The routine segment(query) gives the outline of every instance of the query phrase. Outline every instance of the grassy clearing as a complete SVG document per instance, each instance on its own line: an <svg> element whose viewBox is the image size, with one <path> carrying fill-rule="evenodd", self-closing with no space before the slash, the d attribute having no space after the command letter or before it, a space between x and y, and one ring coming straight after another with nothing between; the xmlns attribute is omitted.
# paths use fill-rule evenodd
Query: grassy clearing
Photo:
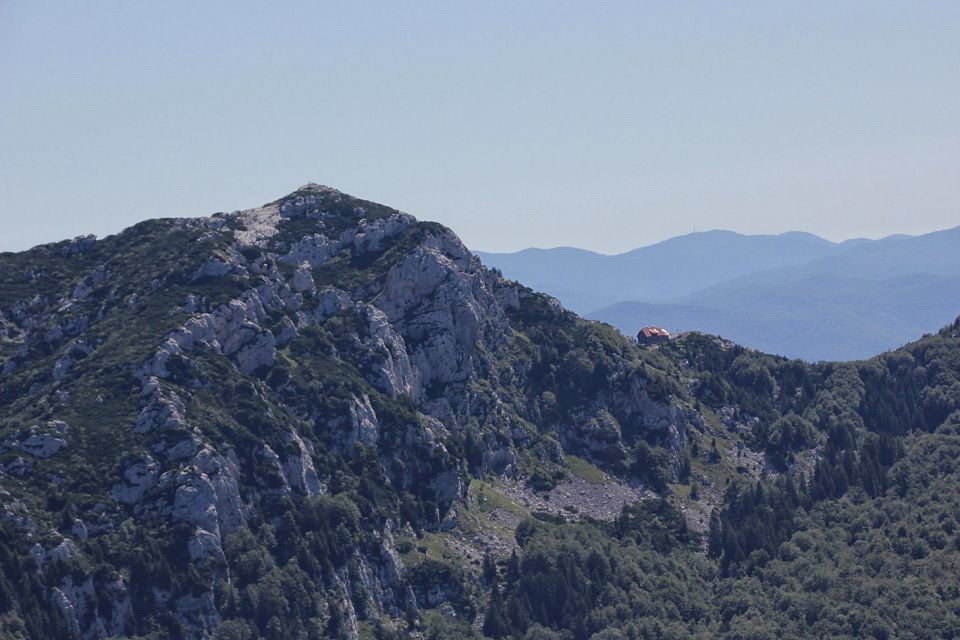
<svg viewBox="0 0 960 640"><path fill-rule="evenodd" d="M523 509L511 501L504 494L497 490L495 484L488 481L472 480L469 489L469 494L473 505L482 513L488 513L493 511L498 508L504 509L521 517L527 514Z"/></svg>
<svg viewBox="0 0 960 640"><path fill-rule="evenodd" d="M597 467L591 463L575 455L567 454L564 457L568 469L574 476L592 484L603 484L609 481L607 475Z"/></svg>

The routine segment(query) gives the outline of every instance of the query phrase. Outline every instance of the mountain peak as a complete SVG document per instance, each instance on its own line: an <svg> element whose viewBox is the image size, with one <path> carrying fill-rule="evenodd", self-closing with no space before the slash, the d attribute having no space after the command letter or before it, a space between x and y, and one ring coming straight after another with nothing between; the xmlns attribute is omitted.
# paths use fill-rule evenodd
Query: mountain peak
<svg viewBox="0 0 960 640"><path fill-rule="evenodd" d="M313 182L308 182L297 189L294 193L308 192L325 193L343 193L333 187Z"/></svg>

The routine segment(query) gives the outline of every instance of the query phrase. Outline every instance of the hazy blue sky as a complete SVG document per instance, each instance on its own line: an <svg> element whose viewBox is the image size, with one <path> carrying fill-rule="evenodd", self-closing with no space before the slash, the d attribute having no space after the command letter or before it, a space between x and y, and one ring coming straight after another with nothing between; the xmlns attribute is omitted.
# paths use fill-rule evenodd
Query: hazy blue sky
<svg viewBox="0 0 960 640"><path fill-rule="evenodd" d="M0 0L0 250L12 250L88 232L105 235L148 217L197 215L259 205L313 180L450 225L473 249L508 250L529 246L574 245L612 253L696 229L727 228L749 233L804 229L833 239L921 232L960 224L960 2L532 2L173 2Z"/></svg>

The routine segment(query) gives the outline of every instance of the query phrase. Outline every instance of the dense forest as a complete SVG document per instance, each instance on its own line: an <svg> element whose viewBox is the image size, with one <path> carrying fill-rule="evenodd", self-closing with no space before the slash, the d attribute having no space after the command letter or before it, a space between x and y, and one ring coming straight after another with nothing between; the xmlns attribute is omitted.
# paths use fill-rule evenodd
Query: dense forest
<svg viewBox="0 0 960 640"><path fill-rule="evenodd" d="M775 480L731 481L711 518L705 545L667 500L626 508L614 523L559 523L546 519L525 521L516 531L521 551L489 573L491 600L482 633L492 638L571 639L832 637L837 638L951 638L960 634L960 530L960 411L960 343L957 323L937 335L865 363L807 366L736 349L709 349L718 343L696 336L679 344L679 350L707 374L698 394L702 401L717 404L733 400L770 420L771 427L753 432L754 444L784 462L797 450L823 440L823 453L810 476L784 474ZM798 393L776 396L774 389L814 391L803 401Z"/></svg>

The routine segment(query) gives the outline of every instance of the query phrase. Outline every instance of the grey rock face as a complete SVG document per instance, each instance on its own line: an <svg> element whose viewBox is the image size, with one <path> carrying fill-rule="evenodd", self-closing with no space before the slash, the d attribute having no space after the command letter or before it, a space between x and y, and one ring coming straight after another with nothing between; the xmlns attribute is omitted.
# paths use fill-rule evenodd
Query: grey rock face
<svg viewBox="0 0 960 640"><path fill-rule="evenodd" d="M55 365L52 376L55 380L59 380L65 377L74 363L72 359L67 354L59 359Z"/></svg>
<svg viewBox="0 0 960 640"><path fill-rule="evenodd" d="M68 446L65 436L69 429L68 425L62 421L55 420L47 423L43 426L35 425L29 429L26 434L14 434L13 438L19 448L26 453L34 457L43 459L51 457Z"/></svg>
<svg viewBox="0 0 960 640"><path fill-rule="evenodd" d="M294 196L286 199L280 207L280 216L287 219L305 216L316 217L323 217L322 207L327 197L340 195L340 191L324 186L310 183L300 188Z"/></svg>
<svg viewBox="0 0 960 640"><path fill-rule="evenodd" d="M371 337L367 348L380 356L372 366L372 372L368 378L371 383L383 392L393 396L402 395L417 401L421 395L420 374L412 365L404 339L391 324L382 310L372 306L361 307L366 315Z"/></svg>
<svg viewBox="0 0 960 640"><path fill-rule="evenodd" d="M248 374L253 372L259 368L269 366L273 364L276 356L276 341L272 333L268 331L263 331L247 344L238 352L236 357L238 365L241 371Z"/></svg>
<svg viewBox="0 0 960 640"><path fill-rule="evenodd" d="M321 233L317 233L311 236L305 237L293 244L289 252L280 259L285 263L295 265L307 264L311 268L316 268L323 265L343 248L343 243L338 239L332 239Z"/></svg>
<svg viewBox="0 0 960 640"><path fill-rule="evenodd" d="M644 428L657 435L661 443L671 452L675 468L679 463L681 454L686 444L686 435L688 424L687 412L681 407L677 405L656 401L650 397L639 378L633 377L627 396L618 395L613 398L613 404L630 413L641 417Z"/></svg>
<svg viewBox="0 0 960 640"><path fill-rule="evenodd" d="M150 389L150 399L148 403L140 413L133 431L140 433L147 433L158 429L163 430L176 430L184 428L185 422L185 406L176 393L172 391L157 391L156 381L151 386L145 388Z"/></svg>
<svg viewBox="0 0 960 640"><path fill-rule="evenodd" d="M106 267L104 265L100 265L88 276L78 283L73 292L72 297L72 301L77 302L81 302L86 300L94 290L102 286L107 282L108 274Z"/></svg>
<svg viewBox="0 0 960 640"><path fill-rule="evenodd" d="M620 426L614 417L604 410L593 413L579 416L572 428L561 432L565 446L569 449L586 454L589 458L608 463L617 462L623 459L626 451L622 447Z"/></svg>
<svg viewBox="0 0 960 640"><path fill-rule="evenodd" d="M97 239L95 235L88 235L84 236L79 236L70 241L60 249L62 255L69 257L87 252L95 245Z"/></svg>
<svg viewBox="0 0 960 640"><path fill-rule="evenodd" d="M354 397L350 410L352 428L348 441L349 451L358 442L366 446L375 447L379 436L379 423L375 412L370 403L369 397L365 393L361 398Z"/></svg>
<svg viewBox="0 0 960 640"><path fill-rule="evenodd" d="M65 562L78 555L79 551L75 543L68 539L65 539L56 546L49 550L45 554L44 561L59 560Z"/></svg>
<svg viewBox="0 0 960 640"><path fill-rule="evenodd" d="M177 485L172 513L174 520L188 522L203 530L214 531L219 535L219 520L216 505L216 495L209 477L195 470L184 470L177 479Z"/></svg>
<svg viewBox="0 0 960 640"><path fill-rule="evenodd" d="M0 465L0 471L7 474L17 477L22 477L28 475L32 469L32 465L23 458L18 456L8 463Z"/></svg>
<svg viewBox="0 0 960 640"><path fill-rule="evenodd" d="M214 332L221 351L226 355L233 355L260 333L261 329L258 322L265 314L258 299L245 300L237 299L219 308L214 315Z"/></svg>
<svg viewBox="0 0 960 640"><path fill-rule="evenodd" d="M434 490L439 504L444 507L448 507L458 500L466 496L468 488L462 477L457 469L448 469L448 470L436 476L431 482L431 486Z"/></svg>
<svg viewBox="0 0 960 640"><path fill-rule="evenodd" d="M67 446L67 442L63 439L55 436L44 434L34 434L29 436L24 440L20 442L20 448L34 457L43 458L51 457L59 451Z"/></svg>
<svg viewBox="0 0 960 640"><path fill-rule="evenodd" d="M291 278L291 287L296 291L314 293L317 289L311 272L309 263L303 262Z"/></svg>
<svg viewBox="0 0 960 640"><path fill-rule="evenodd" d="M161 378L169 377L168 363L173 356L189 353L199 348L207 348L219 353L235 357L238 367L245 373L250 373L260 367L272 365L276 354L276 340L272 333L260 325L268 318L265 306L287 306L282 297L284 291L281 284L279 292L269 284L246 292L241 297L221 306L212 313L195 315L185 322L180 328L168 335L152 357L143 366L143 375Z"/></svg>
<svg viewBox="0 0 960 640"><path fill-rule="evenodd" d="M235 462L217 453L209 448L204 448L194 457L192 468L183 479L189 484L209 485L212 489L212 501L203 505L193 504L202 507L196 512L202 520L211 509L216 518L216 528L202 527L212 531L218 531L225 535L232 533L246 522L245 510L240 496L239 485L239 470ZM205 500L208 496L205 485L201 492ZM199 479L199 483L194 482L195 478Z"/></svg>
<svg viewBox="0 0 960 640"><path fill-rule="evenodd" d="M195 561L203 561L212 558L222 562L226 562L220 540L213 532L198 528L188 544L188 549L191 559Z"/></svg>
<svg viewBox="0 0 960 640"><path fill-rule="evenodd" d="M56 380L60 380L67 376L72 366L79 360L92 353L93 349L85 340L77 340L67 349L65 354L58 360L54 367L52 376ZM62 336L62 330L58 332L54 331L51 336L56 341L58 334Z"/></svg>
<svg viewBox="0 0 960 640"><path fill-rule="evenodd" d="M288 252L280 260L285 263L299 266L305 263L311 268L320 267L342 250L349 247L357 254L360 255L381 250L384 240L395 236L415 222L414 218L406 214L395 214L386 218L370 221L362 220L355 228L346 230L338 237L331 237L324 233L318 233L302 238L293 244Z"/></svg>
<svg viewBox="0 0 960 640"><path fill-rule="evenodd" d="M246 524L246 509L243 504L239 489L239 469L235 460L230 457L219 454L210 449L206 449L196 456L196 465L207 474L212 474L216 476L213 484L217 498L218 517L220 518L221 529L227 534L233 533L237 529Z"/></svg>
<svg viewBox="0 0 960 640"><path fill-rule="evenodd" d="M325 286L316 295L317 305L312 312L312 319L317 322L322 322L338 312L353 306L353 302L349 294L344 291L331 286Z"/></svg>
<svg viewBox="0 0 960 640"><path fill-rule="evenodd" d="M297 326L290 318L285 316L281 322L281 328L276 337L276 345L279 349L285 346L295 338L298 334Z"/></svg>
<svg viewBox="0 0 960 640"><path fill-rule="evenodd" d="M312 497L325 494L327 489L320 481L313 462L313 445L304 439L292 429L286 436L288 443L293 445L299 453L288 456L283 465L283 474L290 486Z"/></svg>
<svg viewBox="0 0 960 640"><path fill-rule="evenodd" d="M118 502L129 505L133 505L140 501L143 496L156 482L159 476L159 465L149 454L145 453L139 459L128 466L123 472L123 482L115 485L111 492L111 497Z"/></svg>
<svg viewBox="0 0 960 640"><path fill-rule="evenodd" d="M194 433L174 432L175 438L180 438L171 443L166 439L159 441L151 450L155 453L162 456L168 464L177 463L193 456L202 448L204 444L201 438Z"/></svg>
<svg viewBox="0 0 960 640"><path fill-rule="evenodd" d="M492 350L503 349L512 333L506 317L506 304L513 304L519 297L500 291L507 286L483 268L451 233L432 236L394 267L387 275L383 289L374 302L384 313L388 321L411 348L410 363L418 371L421 391L432 385L462 384L474 378L483 367L483 358L478 349L479 343Z"/></svg>
<svg viewBox="0 0 960 640"><path fill-rule="evenodd" d="M221 277L233 271L233 266L220 258L215 257L209 259L198 268L192 276L191 281L195 281L210 277Z"/></svg>
<svg viewBox="0 0 960 640"><path fill-rule="evenodd" d="M71 528L71 534L80 541L84 541L88 538L89 534L86 525L83 521L79 519L75 519Z"/></svg>
<svg viewBox="0 0 960 640"><path fill-rule="evenodd" d="M352 237L353 249L361 255L382 250L384 241L397 235L416 221L414 217L407 214L398 213L390 216L372 221L361 221Z"/></svg>
<svg viewBox="0 0 960 640"><path fill-rule="evenodd" d="M87 577L81 581L75 581L73 576L67 574L60 586L52 589L51 602L60 609L74 628L85 640L123 635L125 629L129 628L133 612L128 592L122 580L117 580L105 586L112 605L112 615L104 619L98 607L97 596L92 577Z"/></svg>
<svg viewBox="0 0 960 640"><path fill-rule="evenodd" d="M278 205L267 205L267 206L239 212L236 214L245 229L234 233L237 242L241 247L250 246L262 246L270 238L278 233L277 225L280 221L280 211Z"/></svg>

